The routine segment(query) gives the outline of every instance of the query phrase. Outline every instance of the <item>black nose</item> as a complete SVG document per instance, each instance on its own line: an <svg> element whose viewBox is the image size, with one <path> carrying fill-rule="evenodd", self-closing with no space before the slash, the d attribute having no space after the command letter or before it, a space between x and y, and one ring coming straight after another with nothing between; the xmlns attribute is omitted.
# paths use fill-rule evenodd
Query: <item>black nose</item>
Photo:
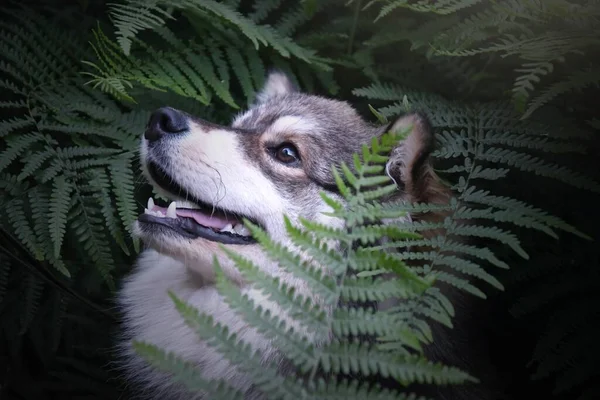
<svg viewBox="0 0 600 400"><path fill-rule="evenodd" d="M186 131L188 128L188 118L184 113L169 107L163 107L153 112L148 123L145 133L145 138L150 141L155 141L166 135L180 133Z"/></svg>

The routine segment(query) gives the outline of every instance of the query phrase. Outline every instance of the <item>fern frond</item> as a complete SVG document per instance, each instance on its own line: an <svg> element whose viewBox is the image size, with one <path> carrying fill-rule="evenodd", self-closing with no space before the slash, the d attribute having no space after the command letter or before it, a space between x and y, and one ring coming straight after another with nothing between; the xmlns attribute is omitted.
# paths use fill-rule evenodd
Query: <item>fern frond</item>
<svg viewBox="0 0 600 400"><path fill-rule="evenodd" d="M324 322L325 314L323 307L309 298L295 293L295 288L287 284L277 277L270 277L263 272L255 265L250 261L228 249L223 248L227 255L235 262L237 267L240 268L242 275L247 279L271 301L287 312L289 312L291 317L305 329L309 332L317 334L322 334L325 328Z"/></svg>
<svg viewBox="0 0 600 400"><path fill-rule="evenodd" d="M523 111L530 92L534 90L534 84L540 81L540 77L549 74L553 71L554 67L551 62L541 61L542 62L528 63L523 64L523 68L516 69L515 71L521 73L516 79L513 89L513 100L518 110Z"/></svg>
<svg viewBox="0 0 600 400"><path fill-rule="evenodd" d="M119 215L125 230L131 234L135 220L137 219L134 195L134 177L131 159L121 158L122 159L112 162L109 167L112 184L112 190L115 196Z"/></svg>
<svg viewBox="0 0 600 400"><path fill-rule="evenodd" d="M351 302L383 301L396 298L407 298L414 294L414 288L405 285L403 280L384 279L378 278L374 279L364 279L356 277L349 277L344 281L344 285L340 291L340 299L344 301Z"/></svg>
<svg viewBox="0 0 600 400"><path fill-rule="evenodd" d="M249 104L254 100L255 90L251 77L251 73L241 52L237 49L233 47L228 47L225 49L230 64L232 68L236 73L236 76L244 93L246 99Z"/></svg>
<svg viewBox="0 0 600 400"><path fill-rule="evenodd" d="M577 72L568 77L568 79L560 81L545 89L530 101L527 108L522 117L522 119L528 118L537 110L558 96L570 91L580 90L589 86L594 86L597 88L600 84L600 72L595 69L586 69Z"/></svg>
<svg viewBox="0 0 600 400"><path fill-rule="evenodd" d="M266 1L255 2L253 5L253 12L249 14L249 18L256 23L260 23L266 19L270 13L278 9L283 1L284 0L270 0Z"/></svg>
<svg viewBox="0 0 600 400"><path fill-rule="evenodd" d="M5 208L8 221L11 225L16 236L35 257L37 260L44 260L44 255L37 242L37 238L28 219L27 218L24 210L25 208L25 204L23 200L19 198L15 198L3 204L4 209Z"/></svg>
<svg viewBox="0 0 600 400"><path fill-rule="evenodd" d="M499 148L491 147L478 154L479 158L484 161L506 164L509 166L514 167L526 172L532 172L538 175L555 179L571 185L577 188L586 189L595 192L600 192L600 185L581 173L577 173L564 166L560 166L556 164L543 161L541 158L526 154L510 150Z"/></svg>
<svg viewBox="0 0 600 400"><path fill-rule="evenodd" d="M66 230L67 214L69 211L71 201L70 195L73 190L73 186L63 175L54 180L54 186L50 200L50 215L49 222L50 236L54 246L54 255L57 259L60 255L62 243Z"/></svg>
<svg viewBox="0 0 600 400"><path fill-rule="evenodd" d="M294 8L287 11L279 20L275 27L275 28L281 35L288 36L292 35L305 23L315 16L319 11L323 10L325 3L321 2L314 2L316 3L314 7L312 7L311 12L307 12L305 4L299 4Z"/></svg>
<svg viewBox="0 0 600 400"><path fill-rule="evenodd" d="M61 273L68 277L72 276L61 258L55 257L54 246L50 239L50 227L48 221L50 213L50 191L43 190L38 186L27 192L29 206L31 210L32 222L32 230L35 234L37 243L39 243L41 254L40 260L46 260Z"/></svg>
<svg viewBox="0 0 600 400"><path fill-rule="evenodd" d="M47 147L41 151L22 158L25 163L20 173L17 178L20 182L21 181L29 177L35 172L41 169L41 167L43 164L54 156L54 152Z"/></svg>
<svg viewBox="0 0 600 400"><path fill-rule="evenodd" d="M486 300L487 297L483 291L473 285L468 281L464 279L458 277L452 274L441 271L436 271L436 280L449 284L457 289L462 290L466 292Z"/></svg>
<svg viewBox="0 0 600 400"><path fill-rule="evenodd" d="M396 333L400 324L397 317L389 313L380 313L376 311L364 308L337 308L334 312L332 326L332 333L338 337L356 336L363 335L384 336Z"/></svg>
<svg viewBox="0 0 600 400"><path fill-rule="evenodd" d="M335 281L330 277L310 263L302 261L300 256L290 251L284 246L276 242L267 235L261 228L246 220L244 224L250 231L252 235L265 250L266 254L273 259L278 260L280 267L284 268L295 276L302 279L310 284L315 293L319 295L327 304L331 304L335 299ZM328 261L336 260L333 255L328 254Z"/></svg>
<svg viewBox="0 0 600 400"><path fill-rule="evenodd" d="M410 0L392 0L390 1L386 1L386 5L382 7L375 21L388 15L398 8L405 8L419 12L429 12L444 15L455 13L465 8L472 7L483 0L440 0L433 3L420 1L416 3L410 2Z"/></svg>
<svg viewBox="0 0 600 400"><path fill-rule="evenodd" d="M220 350L222 355L233 364L253 377L253 382L259 387L261 391L268 392L271 396L287 398L302 396L303 388L299 383L277 374L274 368L258 361L254 354L255 350L248 344L237 338L235 333L230 333L227 327L217 322L215 323L212 316L201 314L193 307L180 300L175 295L170 294L176 308L188 325L197 332L200 337L211 338L207 344Z"/></svg>
<svg viewBox="0 0 600 400"><path fill-rule="evenodd" d="M284 57L294 56L304 61L309 61L311 53L292 42L267 25L258 25L228 5L212 1L196 1L192 0L180 1L169 0L165 1L158 1L145 6L140 13L134 13L129 11L137 7L138 0L128 0L125 5L113 5L112 15L118 22L118 33L123 50L126 55L130 55L131 39L142 29L151 29L159 27L165 24L165 16L170 16L161 7L169 6L182 11L199 15L206 14L223 20L232 25L258 48L260 44L272 47Z"/></svg>
<svg viewBox="0 0 600 400"><path fill-rule="evenodd" d="M208 393L220 399L228 399L235 400L244 398L242 393L232 387L223 381L219 380L205 380L200 377L194 365L183 360L173 353L166 352L154 345L140 342L134 342L133 347L135 351L156 368L166 372L172 373L175 381L184 385L190 392L195 393L201 392Z"/></svg>
<svg viewBox="0 0 600 400"><path fill-rule="evenodd" d="M468 202L481 204L486 206L490 206L504 210L510 210L512 213L536 220L551 228L560 229L578 236L589 239L589 237L564 221L538 208L532 206L522 201L504 196L492 195L488 190L478 190L473 186L466 189L462 195L463 199Z"/></svg>
<svg viewBox="0 0 600 400"><path fill-rule="evenodd" d="M358 399L371 400L429 400L414 394L400 393L386 389L382 389L377 386L370 387L366 384L361 384L353 380L352 381L330 382L320 379L317 383L315 389L319 394L319 398L323 400L345 400L354 397Z"/></svg>
<svg viewBox="0 0 600 400"><path fill-rule="evenodd" d="M20 135L17 137L12 136L7 139L7 149L0 154L0 173L14 160L30 146L40 141L44 140L44 136L38 133L31 133L29 134Z"/></svg>
<svg viewBox="0 0 600 400"><path fill-rule="evenodd" d="M83 264L89 269L99 268L109 283L113 279L109 275L115 264L111 236L118 238L121 249L116 252L125 255L129 239L118 233L107 209L117 204L128 225L133 219L133 177L130 164L126 164L122 173L115 175L114 188L121 191L115 198L106 195L105 179L94 179L98 174L106 176L106 166L129 162L137 149L137 136L146 120L138 118L143 112L128 113L107 96L85 87L79 73L81 59L91 57L86 45L86 36L75 30L65 31L49 19L26 8L9 9L2 11L4 17L0 25L0 48L7 52L0 71L4 89L11 92L10 102L2 104L7 115L0 122L1 139L4 145L0 163L0 169L11 172L10 179L15 188L3 193L2 201L10 211L7 220L11 232L37 260L49 263L63 275L68 277ZM63 245L74 237L81 240L84 260L77 264L63 259L64 255L74 250ZM107 228L103 218L103 210L109 220Z"/></svg>
<svg viewBox="0 0 600 400"><path fill-rule="evenodd" d="M280 350L285 352L286 356L290 358L295 365L305 371L309 370L314 367L315 362L314 355L315 350L314 345L307 340L302 332L296 332L293 327L288 326L285 321L276 315L272 315L272 311L264 308L256 303L247 295L242 295L239 289L224 279L219 279L217 285L220 292L225 298L226 303L233 309L249 324L266 338L273 341Z"/></svg>
<svg viewBox="0 0 600 400"><path fill-rule="evenodd" d="M131 0L126 3L108 3L109 9L109 13L113 19L113 23L116 28L117 40L126 55L130 55L132 40L140 31L148 29L156 29L165 24L167 19L173 19L171 14L159 6L158 2L154 1L150 2L144 1Z"/></svg>
<svg viewBox="0 0 600 400"><path fill-rule="evenodd" d="M371 346L351 343L336 342L326 348L329 351L320 353L320 362L325 372L344 373L358 373L364 376L368 376L375 373L379 373L385 377L391 377L402 382L411 382L445 384L454 383L477 382L477 380L459 369L433 363L417 356L400 359L395 355L374 350Z"/></svg>
<svg viewBox="0 0 600 400"><path fill-rule="evenodd" d="M517 237L517 236L505 230L495 227L468 225L457 225L453 224L448 228L452 234L468 237L474 236L496 240L508 246L524 258L528 260L529 256L522 247Z"/></svg>
<svg viewBox="0 0 600 400"><path fill-rule="evenodd" d="M87 253L91 260L96 266L102 276L109 285L113 286L113 278L111 273L114 268L114 261L109 249L105 245L107 238L102 226L101 212L93 207L89 207L89 205L85 204L85 199L79 196L78 201L71 213L70 218L70 227L77 236L77 239L82 246L83 250Z"/></svg>

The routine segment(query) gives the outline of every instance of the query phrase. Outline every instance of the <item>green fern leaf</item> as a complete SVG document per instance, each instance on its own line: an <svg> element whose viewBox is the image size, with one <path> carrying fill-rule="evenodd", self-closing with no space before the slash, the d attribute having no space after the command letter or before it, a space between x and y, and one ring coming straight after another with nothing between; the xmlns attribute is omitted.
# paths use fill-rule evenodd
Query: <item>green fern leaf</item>
<svg viewBox="0 0 600 400"><path fill-rule="evenodd" d="M289 313L294 320L299 323L308 331L316 334L323 333L325 329L324 323L325 313L321 306L307 297L297 294L292 286L286 284L279 279L268 276L251 262L236 254L230 250L223 248L227 255L234 261L244 277L253 283L254 287L260 290L266 295L268 299L279 305L282 309Z"/></svg>
<svg viewBox="0 0 600 400"><path fill-rule="evenodd" d="M215 323L212 317L201 314L194 308L170 293L176 308L188 325L197 332L200 337L212 338L206 342L211 346L219 350L224 357L253 378L253 382L263 391L270 393L270 396L288 398L302 396L303 389L299 382L295 382L290 379L277 374L273 368L262 364L253 356L254 351L250 345L238 339L235 333L229 333L228 329L219 323Z"/></svg>
<svg viewBox="0 0 600 400"><path fill-rule="evenodd" d="M124 157L124 159L112 162L109 167L112 184L112 190L115 196L119 214L122 222L127 232L132 233L133 225L137 218L136 210L134 207L135 203L134 196L134 181L133 170L130 159Z"/></svg>
<svg viewBox="0 0 600 400"><path fill-rule="evenodd" d="M49 218L50 236L54 246L54 255L57 259L59 257L63 239L66 231L67 213L69 212L70 200L70 195L73 190L72 184L63 175L54 180L54 185L51 197L50 198L50 214Z"/></svg>
<svg viewBox="0 0 600 400"><path fill-rule="evenodd" d="M244 224L250 231L254 239L264 248L266 253L272 260L276 260L281 268L285 268L288 272L293 273L295 277L303 279L320 298L327 304L331 304L335 300L335 284L334 280L322 271L307 262L303 262L299 256L291 252L281 244L277 243L270 238L267 233L257 226L246 220ZM335 259L332 255L330 260ZM338 264L341 261L337 260Z"/></svg>
<svg viewBox="0 0 600 400"><path fill-rule="evenodd" d="M50 224L47 222L50 214L50 191L42 190L39 186L27 192L29 201L28 202L31 209L33 223L31 228L34 233L36 240L39 245L41 257L40 260L46 260L61 273L67 277L71 276L64 262L59 258L55 257L54 246L52 240L48 240L50 237Z"/></svg>
<svg viewBox="0 0 600 400"><path fill-rule="evenodd" d="M237 77L241 86L245 96L248 100L248 105L254 100L255 90L253 85L250 71L241 53L236 48L232 47L227 47L226 50L227 56L231 66Z"/></svg>
<svg viewBox="0 0 600 400"><path fill-rule="evenodd" d="M340 297L343 301L354 302L383 301L395 298L406 298L414 294L414 289L401 280L389 280L378 278L374 279L363 279L356 277L348 277L344 280L344 284L340 291Z"/></svg>
<svg viewBox="0 0 600 400"><path fill-rule="evenodd" d="M455 13L461 10L475 5L481 2L483 0L441 0L429 5L428 2L422 2L412 3L407 0L395 0L389 2L381 9L379 14L375 20L376 21L388 15L398 8L405 8L419 12L430 12L443 15Z"/></svg>
<svg viewBox="0 0 600 400"><path fill-rule="evenodd" d="M385 389L381 390L378 386L370 387L366 384L361 384L354 380L344 380L340 382L332 382L319 379L314 390L319 393L319 399L324 400L345 400L351 398L355 398L363 400L429 400L424 397L421 397L414 394L406 393L399 393Z"/></svg>
<svg viewBox="0 0 600 400"><path fill-rule="evenodd" d="M103 229L103 220L99 216L102 212L92 207L87 207L82 198L76 198L77 202L70 216L71 220L70 227L81 244L83 249L88 255L91 261L95 264L105 281L110 287L114 286L113 278L111 273L114 268L114 260L109 248L106 247L107 239Z"/></svg>
<svg viewBox="0 0 600 400"><path fill-rule="evenodd" d="M245 320L254 327L257 331L268 339L273 341L281 351L285 352L286 356L290 358L295 365L305 371L312 369L316 362L314 354L315 350L314 346L307 340L303 336L301 332L296 332L293 328L286 325L285 321L276 316L271 314L271 311L258 305L250 298L246 295L241 295L240 290L221 276L217 283L217 287L220 293L225 296L225 301Z"/></svg>
<svg viewBox="0 0 600 400"><path fill-rule="evenodd" d="M162 371L172 373L175 381L184 385L191 393L205 392L222 399L240 400L244 398L242 393L227 384L221 380L205 380L200 377L194 365L183 360L174 354L165 352L155 345L134 341L133 346L134 350L152 365Z"/></svg>
<svg viewBox="0 0 600 400"><path fill-rule="evenodd" d="M263 1L254 3L253 6L254 11L249 15L249 18L256 23L260 23L268 17L269 13L278 9L283 1L284 0L272 0L268 1Z"/></svg>
<svg viewBox="0 0 600 400"><path fill-rule="evenodd" d="M500 290L504 289L503 285L494 277L476 264L463 259L460 259L454 256L442 256L438 255L433 261L437 264L448 266L455 270L465 274L473 276L485 281L496 288Z"/></svg>
<svg viewBox="0 0 600 400"><path fill-rule="evenodd" d="M54 151L47 147L42 151L35 153L28 157L22 159L25 163L20 173L17 178L20 181L22 181L38 171L45 162L54 156Z"/></svg>
<svg viewBox="0 0 600 400"><path fill-rule="evenodd" d="M463 225L459 226L453 226L450 233L459 235L470 236L483 237L497 240L507 245L524 258L528 260L529 256L521 246L518 239L515 235L496 227L489 227L470 225Z"/></svg>
<svg viewBox="0 0 600 400"><path fill-rule="evenodd" d="M334 312L332 323L332 333L338 337L365 335L370 335L383 336L395 333L398 328L399 323L393 315L386 313L381 313L371 310L363 308L337 308Z"/></svg>
<svg viewBox="0 0 600 400"><path fill-rule="evenodd" d="M34 256L38 260L43 260L44 256L43 252L38 245L36 236L29 221L26 216L24 210L24 201L18 197L3 204L8 221L13 227L16 236Z"/></svg>
<svg viewBox="0 0 600 400"><path fill-rule="evenodd" d="M527 204L525 202L503 196L492 195L489 191L479 190L475 187L471 187L464 191L462 196L465 201L484 205L491 206L505 210L509 210L513 213L537 220L552 228L560 229L590 240L590 238L582 233L578 230L560 219L549 214L540 209Z"/></svg>
<svg viewBox="0 0 600 400"><path fill-rule="evenodd" d="M38 133L31 133L22 135L9 137L7 140L8 148L0 154L0 173L8 166L20 155L32 145L36 143L45 139L44 136Z"/></svg>
<svg viewBox="0 0 600 400"><path fill-rule="evenodd" d="M441 271L436 271L436 279L442 282L444 282L455 287L455 288L463 290L474 295L483 299L488 297L479 289L466 280L458 277L452 274Z"/></svg>
<svg viewBox="0 0 600 400"><path fill-rule="evenodd" d="M368 376L375 373L379 373L385 377L391 377L399 381L410 382L445 384L451 383L478 382L475 378L455 368L432 363L419 357L407 357L400 359L394 354L379 352L366 345L350 344L337 342L326 347L327 352L323 351L320 355L320 364L325 372L344 373L358 373L364 376Z"/></svg>
<svg viewBox="0 0 600 400"><path fill-rule="evenodd" d="M92 176L89 182L93 185L94 189L100 189L95 196L96 199L100 205L102 216L112 237L126 255L131 255L125 241L125 236L121 228L122 222L116 217L110 194L110 183L107 175L103 171Z"/></svg>
<svg viewBox="0 0 600 400"><path fill-rule="evenodd" d="M579 90L593 85L597 87L600 83L599 74L596 69L588 69L581 71L579 71L571 76L566 80L556 83L544 90L530 102L525 112L522 117L524 119L529 117L537 110L556 97L569 91Z"/></svg>
<svg viewBox="0 0 600 400"><path fill-rule="evenodd" d="M515 71L523 74L517 77L513 89L513 101L520 112L524 111L530 92L534 90L534 82L536 83L540 81L540 76L547 75L553 71L554 67L551 62L541 61L543 62L529 63L523 64L523 68L517 69Z"/></svg>
<svg viewBox="0 0 600 400"><path fill-rule="evenodd" d="M139 32L146 29L155 29L165 24L167 19L174 19L171 15L156 4L140 1L131 0L128 4L116 3L109 3L110 10L109 13L113 19L113 23L117 29L118 42L126 55L130 55L132 39L136 37Z"/></svg>

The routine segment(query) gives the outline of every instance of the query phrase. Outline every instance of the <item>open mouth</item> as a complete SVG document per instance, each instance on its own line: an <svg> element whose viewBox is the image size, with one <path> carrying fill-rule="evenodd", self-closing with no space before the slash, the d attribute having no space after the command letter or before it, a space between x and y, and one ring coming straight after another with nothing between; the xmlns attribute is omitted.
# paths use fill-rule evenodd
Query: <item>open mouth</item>
<svg viewBox="0 0 600 400"><path fill-rule="evenodd" d="M138 221L145 224L159 225L169 229L185 237L193 239L200 237L209 240L226 244L248 245L256 243L249 230L242 222L242 217L225 211L196 200L190 201L173 201L166 207L157 206L153 199L149 198L144 213L139 216ZM182 188L178 185L156 164L150 163L149 172L158 185L180 198L193 198Z"/></svg>

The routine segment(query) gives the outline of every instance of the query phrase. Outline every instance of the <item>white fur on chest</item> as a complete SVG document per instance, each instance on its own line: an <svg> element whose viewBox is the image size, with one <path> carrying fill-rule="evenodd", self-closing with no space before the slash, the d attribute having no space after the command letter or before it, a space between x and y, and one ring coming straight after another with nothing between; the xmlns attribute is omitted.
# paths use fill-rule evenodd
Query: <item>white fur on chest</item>
<svg viewBox="0 0 600 400"><path fill-rule="evenodd" d="M249 387L248 379L233 367L214 350L202 342L198 335L187 326L168 295L169 290L202 312L212 315L215 320L227 325L231 331L237 331L240 338L263 352L265 358L273 356L269 341L260 336L256 331L247 327L243 320L234 313L223 300L214 286L201 286L194 279L183 263L152 250L147 250L141 256L134 272L125 282L119 294L119 304L124 314L123 335L120 350L125 369L129 379L145 388L144 397L178 399L197 398L184 392L164 375L151 368L131 350L131 339L153 344L169 352L173 352L188 361L196 364L205 379L223 379L243 390Z"/></svg>

